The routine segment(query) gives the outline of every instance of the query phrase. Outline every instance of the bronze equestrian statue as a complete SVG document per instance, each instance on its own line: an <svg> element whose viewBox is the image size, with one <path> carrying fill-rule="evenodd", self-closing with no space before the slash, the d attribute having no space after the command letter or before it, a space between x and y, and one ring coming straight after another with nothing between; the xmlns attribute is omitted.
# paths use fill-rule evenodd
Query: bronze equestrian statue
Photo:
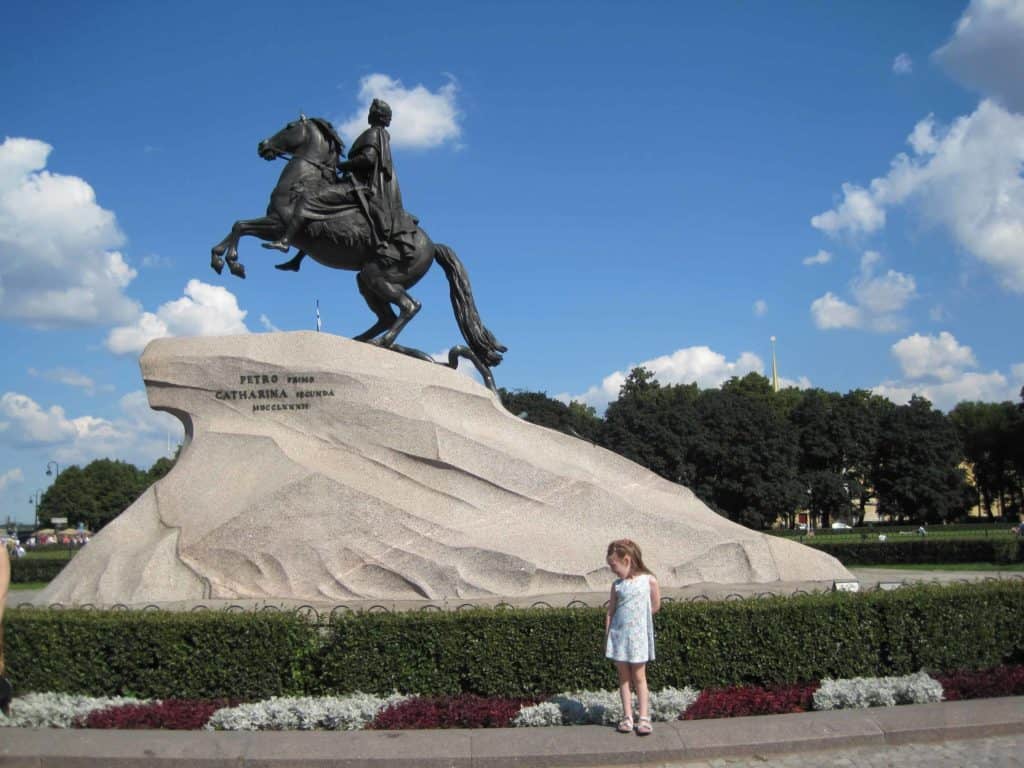
<svg viewBox="0 0 1024 768"><path fill-rule="evenodd" d="M293 245L300 250L291 260L276 267L297 272L305 255L328 267L357 272L358 288L378 321L354 338L435 363L427 353L396 344L397 337L422 306L406 291L421 279L436 259L447 276L455 318L467 345L450 349L447 365L457 368L459 356L471 360L492 392L496 390L491 368L499 364L506 349L481 322L466 271L452 248L432 242L413 216L405 211L393 165L387 128L391 120L391 109L384 101L375 100L369 109L369 128L355 140L346 160L341 160L345 145L326 119L301 117L258 145L258 154L268 161L281 157L289 159L271 196L265 217L236 221L228 235L212 249L211 267L220 275L225 262L233 275L245 278L245 269L238 259L239 238L250 235L269 241L263 246L286 251Z"/></svg>

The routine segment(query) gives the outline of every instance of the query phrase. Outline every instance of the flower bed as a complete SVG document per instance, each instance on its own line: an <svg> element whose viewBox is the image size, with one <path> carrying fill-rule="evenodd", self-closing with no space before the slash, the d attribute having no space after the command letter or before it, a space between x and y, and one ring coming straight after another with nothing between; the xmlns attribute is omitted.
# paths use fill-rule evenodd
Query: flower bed
<svg viewBox="0 0 1024 768"><path fill-rule="evenodd" d="M467 694L453 696L433 697L414 697L390 705L380 711L366 728L381 730L472 728L494 728L509 727L513 718L526 706L536 704L536 699L485 697Z"/></svg>
<svg viewBox="0 0 1024 768"><path fill-rule="evenodd" d="M681 719L690 720L772 714L782 714L809 711L813 706L813 697L819 686L815 683L764 688L759 686L734 687L704 690L693 704L683 712Z"/></svg>
<svg viewBox="0 0 1024 768"><path fill-rule="evenodd" d="M117 728L237 730L327 730L534 727L616 723L623 716L618 691L576 691L543 698L484 697L467 694L448 696L380 696L359 693L344 697L276 697L259 702L233 705L226 701L192 700L149 701L126 698L94 698L61 694L30 694L13 700L11 717L0 716L0 727ZM650 713L653 721L688 720L906 704L1024 694L1024 664L979 671L957 671L933 677L923 672L900 677L856 678L783 686L744 686L698 690L668 688L651 692Z"/></svg>

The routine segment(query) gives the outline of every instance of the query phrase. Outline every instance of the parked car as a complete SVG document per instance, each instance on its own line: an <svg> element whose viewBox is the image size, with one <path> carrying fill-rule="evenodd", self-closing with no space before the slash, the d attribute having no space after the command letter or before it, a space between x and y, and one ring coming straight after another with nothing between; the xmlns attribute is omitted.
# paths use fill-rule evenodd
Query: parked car
<svg viewBox="0 0 1024 768"><path fill-rule="evenodd" d="M852 529L852 526L846 523L836 521L831 524L831 528L835 530L845 530Z"/></svg>

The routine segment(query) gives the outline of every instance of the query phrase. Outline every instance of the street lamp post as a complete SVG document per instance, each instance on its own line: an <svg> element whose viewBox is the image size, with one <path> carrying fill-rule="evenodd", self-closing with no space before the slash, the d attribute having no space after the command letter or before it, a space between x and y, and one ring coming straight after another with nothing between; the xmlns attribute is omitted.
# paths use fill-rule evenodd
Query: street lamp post
<svg viewBox="0 0 1024 768"><path fill-rule="evenodd" d="M38 529L39 524L38 515L38 508L42 492L41 488L37 490L34 495L30 497L29 502L30 504L34 504L34 531Z"/></svg>
<svg viewBox="0 0 1024 768"><path fill-rule="evenodd" d="M52 476L58 477L61 471L60 466L56 461L51 460L47 462L46 469L46 476Z"/></svg>

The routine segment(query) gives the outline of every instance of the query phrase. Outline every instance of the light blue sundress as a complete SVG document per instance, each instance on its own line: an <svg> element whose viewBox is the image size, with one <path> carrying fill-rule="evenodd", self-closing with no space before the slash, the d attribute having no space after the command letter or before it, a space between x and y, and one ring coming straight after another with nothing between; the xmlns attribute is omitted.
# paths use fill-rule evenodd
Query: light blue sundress
<svg viewBox="0 0 1024 768"><path fill-rule="evenodd" d="M644 663L655 659L655 647L650 592L650 575L641 574L629 579L618 579L612 584L616 597L616 609L611 620L606 645L606 657L613 660L634 663Z"/></svg>

